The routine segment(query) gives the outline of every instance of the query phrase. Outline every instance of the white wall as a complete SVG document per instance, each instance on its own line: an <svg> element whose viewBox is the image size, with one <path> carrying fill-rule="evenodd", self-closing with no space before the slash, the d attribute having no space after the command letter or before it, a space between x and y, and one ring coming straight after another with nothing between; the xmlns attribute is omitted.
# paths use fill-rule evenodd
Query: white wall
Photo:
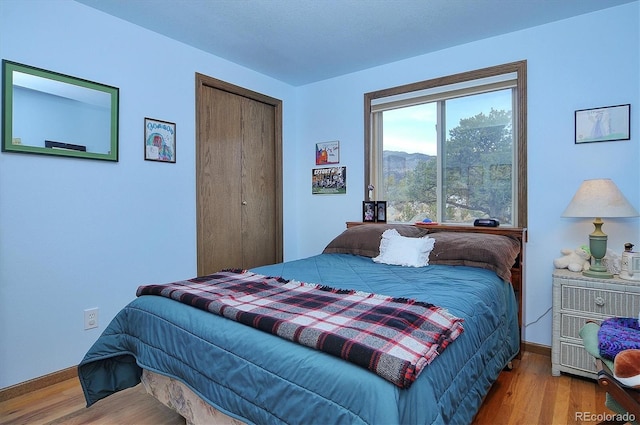
<svg viewBox="0 0 640 425"><path fill-rule="evenodd" d="M588 221L561 219L560 214L583 178L612 177L635 206L640 209L640 146L638 134L640 12L638 2L537 28L477 42L302 87L295 88L68 0L0 0L0 58L7 59L120 87L120 161L115 163L8 153L0 153L0 388L76 365L110 319L133 298L137 285L192 277L196 272L194 136L195 71L284 100L284 164L285 260L316 254L342 229L346 220L359 220L363 192L363 94L369 91L522 59L528 60L529 228L526 323L531 323L524 337L529 341L550 345L551 319L551 283L552 262L561 248L584 244L592 226ZM573 145L573 112L578 109L624 103L632 104L632 141ZM347 166L348 191L347 195L310 195L315 142L341 140L341 164ZM145 116L177 123L177 164L165 164L143 161L143 120ZM628 240L640 244L640 220L607 220L605 230L614 249ZM83 309L100 306L100 329L89 331L82 330Z"/></svg>
<svg viewBox="0 0 640 425"><path fill-rule="evenodd" d="M76 365L117 311L134 298L137 286L144 283L163 282L196 276L195 154L195 73L198 72L284 100L284 160L291 164L295 151L293 132L296 100L291 86L223 60L69 0L0 0L0 58L6 59L114 86L120 88L120 159L118 163L11 153L0 153L0 388ZM143 129L145 116L177 124L177 162L173 164L143 161ZM291 215L291 198L285 195L285 244L287 250L296 248L290 227L296 220ZM83 330L83 309L98 306L100 328L88 331ZM293 181L287 168L284 172L285 193L291 193Z"/></svg>
<svg viewBox="0 0 640 425"><path fill-rule="evenodd" d="M345 221L360 221L363 196L363 94L371 91L519 60L528 60L528 219L529 237L526 274L525 340L551 346L551 278L553 259L559 256L560 248L572 248L588 243L587 235L594 229L589 220L559 218L583 179L603 177L612 178L635 207L640 210L640 174L639 83L640 7L636 2L622 6L421 56L306 86L300 89L299 122L297 126L297 138L307 146L299 146L301 165L297 181L309 181L310 170L314 165L313 148L316 141L341 140L341 163L347 166L348 193L344 196L311 195L309 186L298 186L297 206L306 213L299 218L300 256L312 255L322 249L331 238L343 229ZM574 110L631 103L631 141L574 145ZM625 242L630 241L640 246L640 219L605 219L604 231L609 234L609 247L621 252Z"/></svg>

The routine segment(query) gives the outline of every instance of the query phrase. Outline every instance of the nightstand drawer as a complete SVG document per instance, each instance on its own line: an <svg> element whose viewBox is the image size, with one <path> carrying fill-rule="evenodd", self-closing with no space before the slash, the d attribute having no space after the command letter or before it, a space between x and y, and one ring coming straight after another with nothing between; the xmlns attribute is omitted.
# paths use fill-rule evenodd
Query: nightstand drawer
<svg viewBox="0 0 640 425"><path fill-rule="evenodd" d="M619 291L588 288L567 285L563 285L561 298L562 302L561 306L562 310L568 310L593 313L607 317L617 316L620 317L635 317L640 309L640 295L636 294L631 294Z"/></svg>
<svg viewBox="0 0 640 425"><path fill-rule="evenodd" d="M595 358L586 351L581 344L575 344L564 342L560 342L560 364L569 367L592 373L596 373Z"/></svg>
<svg viewBox="0 0 640 425"><path fill-rule="evenodd" d="M579 334L580 329L584 326L587 321L592 321L600 324L603 320L597 320L591 317L586 317L577 315L569 314L563 313L565 314L561 314L560 333L560 337L565 338L571 338L576 340L581 341L581 338Z"/></svg>

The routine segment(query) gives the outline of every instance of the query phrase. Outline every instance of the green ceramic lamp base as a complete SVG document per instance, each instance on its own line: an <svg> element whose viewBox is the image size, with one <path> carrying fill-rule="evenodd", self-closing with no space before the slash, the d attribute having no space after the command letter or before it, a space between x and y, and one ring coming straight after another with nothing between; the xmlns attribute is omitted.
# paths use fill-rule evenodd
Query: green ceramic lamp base
<svg viewBox="0 0 640 425"><path fill-rule="evenodd" d="M602 264L602 259L606 255L607 245L607 236L601 229L603 223L601 218L597 217L594 222L595 229L594 232L589 235L589 247L591 255L594 259L594 263L590 266L589 270L583 271L583 275L589 277L605 279L613 278L613 274L609 272L606 267Z"/></svg>

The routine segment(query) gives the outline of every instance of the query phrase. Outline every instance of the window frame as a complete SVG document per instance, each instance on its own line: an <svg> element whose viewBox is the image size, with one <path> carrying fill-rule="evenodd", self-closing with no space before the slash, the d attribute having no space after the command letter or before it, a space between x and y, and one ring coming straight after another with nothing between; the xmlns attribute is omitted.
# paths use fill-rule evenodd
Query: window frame
<svg viewBox="0 0 640 425"><path fill-rule="evenodd" d="M526 86L527 61L523 60L461 73L384 89L364 94L364 199L368 199L369 191L368 187L371 183L372 169L372 151L376 148L373 144L373 133L372 103L377 99L430 89L512 73L516 74L517 87L515 87L517 95L516 103L514 107L516 131L517 132L515 141L517 168L515 172L517 181L516 197L517 195L516 206L517 210L513 222L514 227L527 227L527 113Z"/></svg>

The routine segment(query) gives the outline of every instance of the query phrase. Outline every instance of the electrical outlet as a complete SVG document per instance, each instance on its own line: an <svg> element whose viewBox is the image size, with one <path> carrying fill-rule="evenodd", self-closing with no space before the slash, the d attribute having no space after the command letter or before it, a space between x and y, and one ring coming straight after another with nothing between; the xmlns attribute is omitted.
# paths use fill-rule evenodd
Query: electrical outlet
<svg viewBox="0 0 640 425"><path fill-rule="evenodd" d="M86 330L99 327L98 326L98 308L96 307L97 308L85 309L84 312L84 329Z"/></svg>

